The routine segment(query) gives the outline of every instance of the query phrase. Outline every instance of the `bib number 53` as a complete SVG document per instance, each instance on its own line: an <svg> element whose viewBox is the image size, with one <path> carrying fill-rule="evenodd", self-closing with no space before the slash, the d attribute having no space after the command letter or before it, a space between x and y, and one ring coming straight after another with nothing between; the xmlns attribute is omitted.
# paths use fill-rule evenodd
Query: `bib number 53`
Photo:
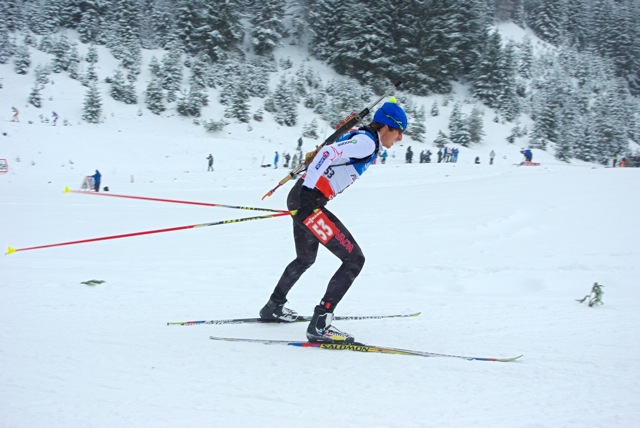
<svg viewBox="0 0 640 428"><path fill-rule="evenodd" d="M307 218L304 223L312 232L322 244L326 244L329 240L335 236L337 229L333 222L330 221L325 214L325 213L319 210L315 213Z"/></svg>

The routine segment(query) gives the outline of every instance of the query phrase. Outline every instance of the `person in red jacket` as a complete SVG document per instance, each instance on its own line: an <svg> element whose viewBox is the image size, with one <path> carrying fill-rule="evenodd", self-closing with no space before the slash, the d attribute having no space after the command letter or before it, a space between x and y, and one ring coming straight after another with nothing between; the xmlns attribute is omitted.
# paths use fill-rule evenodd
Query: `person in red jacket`
<svg viewBox="0 0 640 428"><path fill-rule="evenodd" d="M407 117L402 108L393 101L384 103L376 112L371 123L359 129L350 131L331 144L322 147L307 167L306 173L294 186L288 195L287 204L289 210L298 210L293 217L293 229L296 252L296 258L286 267L269 300L260 311L260 317L266 321L292 322L298 320L298 314L285 306L287 294L305 271L315 262L319 245L323 245L343 262L330 280L324 295L315 309L306 333L308 340L312 342L354 342L354 337L332 326L334 309L344 296L363 267L365 258L359 245L344 224L326 207L327 203L356 181L374 161L382 150L391 148L396 141L400 141L407 126Z"/></svg>

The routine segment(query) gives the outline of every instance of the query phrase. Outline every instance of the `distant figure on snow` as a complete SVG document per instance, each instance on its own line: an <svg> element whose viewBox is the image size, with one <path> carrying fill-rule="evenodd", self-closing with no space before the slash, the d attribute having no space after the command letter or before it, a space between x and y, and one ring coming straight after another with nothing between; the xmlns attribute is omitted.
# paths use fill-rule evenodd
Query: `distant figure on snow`
<svg viewBox="0 0 640 428"><path fill-rule="evenodd" d="M279 154L276 150L274 157L274 168L277 169L278 165L279 158Z"/></svg>
<svg viewBox="0 0 640 428"><path fill-rule="evenodd" d="M214 166L214 158L211 153L210 155L206 158L208 161L208 170L206 171L214 171L213 164Z"/></svg>
<svg viewBox="0 0 640 428"><path fill-rule="evenodd" d="M532 160L532 153L530 149L522 149L521 152L524 156L525 158L525 162L531 162Z"/></svg>
<svg viewBox="0 0 640 428"><path fill-rule="evenodd" d="M97 192L99 192L101 181L101 175L100 173L96 168L95 173L92 177L94 181L94 190Z"/></svg>
<svg viewBox="0 0 640 428"><path fill-rule="evenodd" d="M53 112L52 113L53 126L56 126L58 118L59 117L57 113L55 111Z"/></svg>
<svg viewBox="0 0 640 428"><path fill-rule="evenodd" d="M493 150L491 150L490 155L490 165L493 165L494 160L495 156L495 151Z"/></svg>
<svg viewBox="0 0 640 428"><path fill-rule="evenodd" d="M19 111L16 107L12 107L12 112L13 114L12 118L12 122L19 122Z"/></svg>

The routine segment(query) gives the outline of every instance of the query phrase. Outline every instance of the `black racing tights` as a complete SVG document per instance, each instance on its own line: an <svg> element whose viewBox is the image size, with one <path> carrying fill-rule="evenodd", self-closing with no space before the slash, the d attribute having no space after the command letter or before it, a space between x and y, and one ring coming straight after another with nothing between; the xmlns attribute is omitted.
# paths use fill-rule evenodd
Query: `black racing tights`
<svg viewBox="0 0 640 428"><path fill-rule="evenodd" d="M343 262L330 280L321 304L327 310L332 311L344 296L362 269L365 259L361 249L349 231L337 217L323 206L328 201L321 195L317 203L321 210L309 216L307 220L293 217L293 229L296 252L296 257L285 269L271 297L277 301L285 301L288 293L306 270L315 262L320 242L330 251ZM300 202L299 194L303 179L300 179L289 193L287 201L288 209L293 210L298 209ZM313 224L305 225L313 220ZM313 233L314 228L318 233Z"/></svg>

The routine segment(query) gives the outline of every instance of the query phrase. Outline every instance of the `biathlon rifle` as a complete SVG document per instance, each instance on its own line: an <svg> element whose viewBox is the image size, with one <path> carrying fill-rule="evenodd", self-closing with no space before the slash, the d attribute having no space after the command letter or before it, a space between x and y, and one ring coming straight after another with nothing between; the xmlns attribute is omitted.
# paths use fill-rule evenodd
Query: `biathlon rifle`
<svg viewBox="0 0 640 428"><path fill-rule="evenodd" d="M387 89L383 95L357 114L353 112L338 125L336 131L326 139L313 151L306 154L304 161L290 172L272 189L263 196L262 200L272 195L277 189L302 172L306 170L306 168L321 148L334 142L348 131L359 123L370 113L373 108L385 98L392 95L395 90L400 86L401 82L398 81Z"/></svg>

